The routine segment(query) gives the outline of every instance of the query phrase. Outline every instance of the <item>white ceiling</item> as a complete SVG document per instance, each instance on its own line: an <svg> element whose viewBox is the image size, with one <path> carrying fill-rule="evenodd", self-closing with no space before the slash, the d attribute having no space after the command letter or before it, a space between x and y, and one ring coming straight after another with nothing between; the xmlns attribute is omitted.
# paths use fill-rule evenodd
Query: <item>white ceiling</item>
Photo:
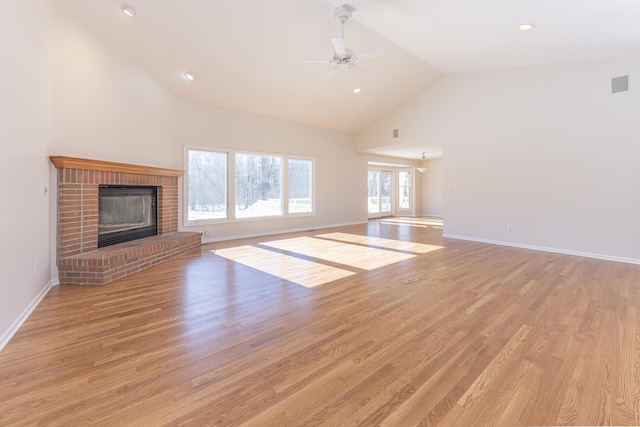
<svg viewBox="0 0 640 427"><path fill-rule="evenodd" d="M332 80L323 80L330 68L329 64L302 64L301 59L330 59L334 53L330 38L340 36L340 25L332 19L333 10L345 0L127 0L123 3L110 0L57 0L98 32L177 97L201 103L354 133L376 120L443 73L638 56L640 52L640 0L350 0L356 10L345 26L345 46L356 53L380 47L385 51L384 56L361 62L353 69L339 72ZM385 154L418 159L422 152L439 148L415 146L383 150ZM135 19L126 18L118 8L126 3L138 10ZM527 32L517 31L517 25L525 22L535 23L537 29ZM194 72L196 80L188 83L182 76L185 71ZM357 95L352 92L356 86L362 89Z"/></svg>

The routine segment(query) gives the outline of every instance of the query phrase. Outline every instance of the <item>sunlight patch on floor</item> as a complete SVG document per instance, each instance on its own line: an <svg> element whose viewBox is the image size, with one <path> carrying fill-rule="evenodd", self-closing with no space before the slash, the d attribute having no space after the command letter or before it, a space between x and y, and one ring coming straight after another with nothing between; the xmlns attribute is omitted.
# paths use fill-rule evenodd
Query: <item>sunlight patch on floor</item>
<svg viewBox="0 0 640 427"><path fill-rule="evenodd" d="M317 286L357 274L354 272L299 258L291 255L284 254L248 245L215 250L215 254L263 272L309 288Z"/></svg>
<svg viewBox="0 0 640 427"><path fill-rule="evenodd" d="M422 254L428 253L442 248L441 246L424 244L414 242L389 239L352 234L336 232L334 233L330 233L318 235L316 237L340 241L342 242L353 243L395 250L406 251Z"/></svg>
<svg viewBox="0 0 640 427"><path fill-rule="evenodd" d="M405 225L419 227L432 228L436 228L440 229L443 228L443 220L439 219L427 218L389 218L380 220L380 224L401 225Z"/></svg>
<svg viewBox="0 0 640 427"><path fill-rule="evenodd" d="M365 270L372 270L415 257L416 255L401 253L389 250L361 246L352 244L336 242L312 237L299 237L262 243L263 246L267 246L296 253L315 258L349 266Z"/></svg>

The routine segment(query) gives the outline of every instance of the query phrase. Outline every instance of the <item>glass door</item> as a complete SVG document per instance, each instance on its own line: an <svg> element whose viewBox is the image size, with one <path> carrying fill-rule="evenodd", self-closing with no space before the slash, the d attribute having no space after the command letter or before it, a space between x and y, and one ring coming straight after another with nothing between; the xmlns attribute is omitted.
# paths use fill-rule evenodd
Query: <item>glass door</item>
<svg viewBox="0 0 640 427"><path fill-rule="evenodd" d="M398 210L410 210L412 206L411 195L411 172L407 170L398 171Z"/></svg>
<svg viewBox="0 0 640 427"><path fill-rule="evenodd" d="M392 182L393 172L384 170L368 169L368 214L369 218L378 218L384 216L391 216L393 207L393 189Z"/></svg>
<svg viewBox="0 0 640 427"><path fill-rule="evenodd" d="M380 212L381 216L392 216L392 182L393 172L389 171L380 171L380 206L381 208Z"/></svg>
<svg viewBox="0 0 640 427"><path fill-rule="evenodd" d="M380 208L379 201L380 192L379 189L380 171L369 169L368 172L368 212L369 218L375 217L379 217Z"/></svg>

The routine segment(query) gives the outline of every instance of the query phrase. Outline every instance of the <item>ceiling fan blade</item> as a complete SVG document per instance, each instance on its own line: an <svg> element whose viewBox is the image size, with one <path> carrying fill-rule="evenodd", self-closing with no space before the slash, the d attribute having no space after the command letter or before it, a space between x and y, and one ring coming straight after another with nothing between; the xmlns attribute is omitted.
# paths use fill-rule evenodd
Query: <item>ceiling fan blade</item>
<svg viewBox="0 0 640 427"><path fill-rule="evenodd" d="M357 53L358 60L362 61L365 60L370 59L381 56L385 53L383 48L375 48L377 49L373 49L362 52L358 54Z"/></svg>
<svg viewBox="0 0 640 427"><path fill-rule="evenodd" d="M313 59L302 59L302 63L309 64L327 64L332 62L331 60Z"/></svg>
<svg viewBox="0 0 640 427"><path fill-rule="evenodd" d="M332 42L334 47L335 52L339 55L344 57L346 54L346 52L344 44L344 40L341 38L332 38Z"/></svg>
<svg viewBox="0 0 640 427"><path fill-rule="evenodd" d="M338 68L335 67L331 69L324 78L324 80L329 80L333 78L337 73L338 72Z"/></svg>

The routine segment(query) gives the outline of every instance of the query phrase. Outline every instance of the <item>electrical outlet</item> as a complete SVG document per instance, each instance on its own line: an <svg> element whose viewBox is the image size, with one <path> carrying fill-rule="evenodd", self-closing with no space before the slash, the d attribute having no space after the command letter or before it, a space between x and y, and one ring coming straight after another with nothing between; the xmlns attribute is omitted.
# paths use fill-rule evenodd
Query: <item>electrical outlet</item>
<svg viewBox="0 0 640 427"><path fill-rule="evenodd" d="M513 226L510 224L508 224L507 227L507 231L511 232L512 230L513 232Z"/></svg>

